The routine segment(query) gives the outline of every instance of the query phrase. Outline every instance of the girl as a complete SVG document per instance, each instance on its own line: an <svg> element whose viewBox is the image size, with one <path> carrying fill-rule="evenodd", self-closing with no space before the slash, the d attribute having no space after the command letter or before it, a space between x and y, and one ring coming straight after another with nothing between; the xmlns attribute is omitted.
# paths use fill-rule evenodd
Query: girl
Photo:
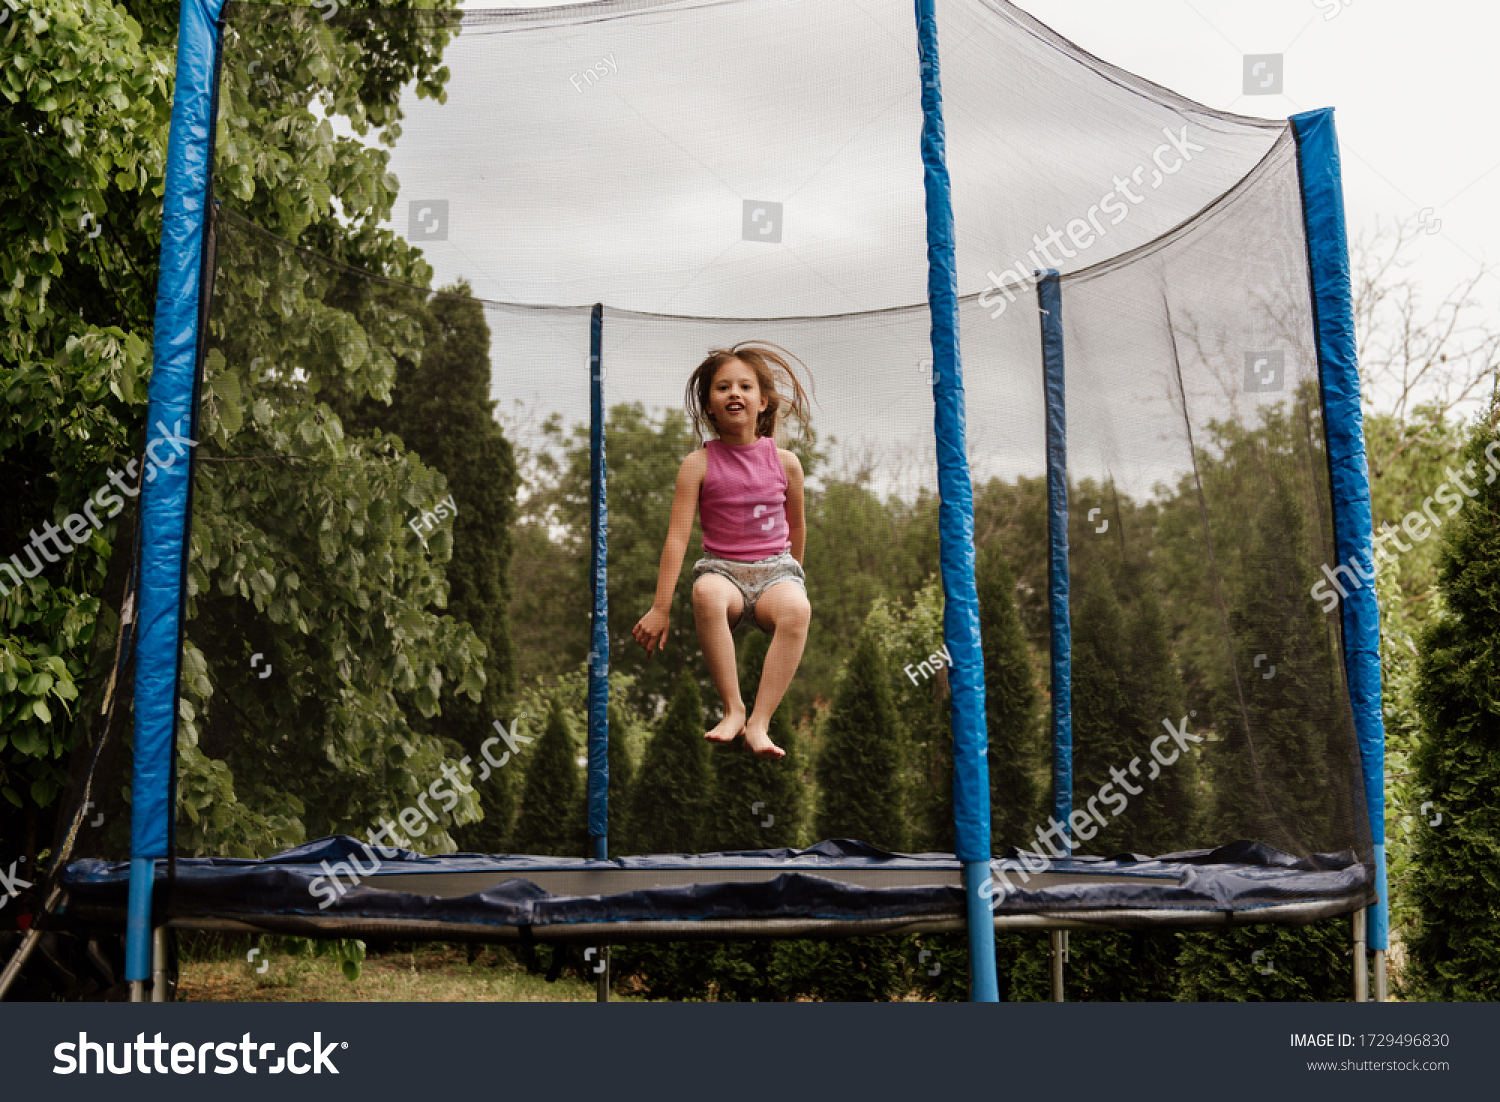
<svg viewBox="0 0 1500 1102"><path fill-rule="evenodd" d="M805 645L811 615L801 564L804 552L803 472L794 453L777 447L773 437L779 412L784 410L807 425L807 395L777 345L745 341L730 350L715 350L693 371L686 388L686 405L701 440L712 430L718 436L685 458L678 473L668 532L660 562L655 602L632 631L649 656L665 645L671 603L696 514L700 512L705 556L694 566L693 607L702 652L723 703L723 719L704 737L726 743L743 733L749 748L760 758L777 759L785 755L769 738L768 725L795 672ZM733 631L751 624L772 635L753 712L748 715L738 687ZM791 396L777 391L779 378Z"/></svg>

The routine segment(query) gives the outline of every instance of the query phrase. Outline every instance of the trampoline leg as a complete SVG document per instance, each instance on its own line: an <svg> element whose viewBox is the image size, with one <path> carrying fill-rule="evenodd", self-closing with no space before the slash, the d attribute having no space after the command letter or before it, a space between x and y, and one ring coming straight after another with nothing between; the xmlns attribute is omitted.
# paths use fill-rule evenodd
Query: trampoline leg
<svg viewBox="0 0 1500 1102"><path fill-rule="evenodd" d="M994 924L991 908L993 885L988 861L964 861L963 866L963 880L966 902L968 949L970 968L969 999L973 1002L991 1003L1000 1001L995 957Z"/></svg>
<svg viewBox="0 0 1500 1102"><path fill-rule="evenodd" d="M1049 932L1051 947L1051 981L1052 1001L1060 1003L1065 1001L1064 990L1064 967L1067 961L1068 951L1068 930L1055 930Z"/></svg>
<svg viewBox="0 0 1500 1102"><path fill-rule="evenodd" d="M145 982L150 976L151 901L154 884L155 860L147 857L132 857L127 911L126 974L132 1002L146 1002L144 987Z"/></svg>
<svg viewBox="0 0 1500 1102"><path fill-rule="evenodd" d="M1366 911L1362 908L1353 915L1353 949L1354 965L1353 1002L1368 1002L1368 972L1366 958Z"/></svg>
<svg viewBox="0 0 1500 1102"><path fill-rule="evenodd" d="M1378 949L1374 951L1374 1002L1384 1002L1388 1000L1386 959L1386 951Z"/></svg>
<svg viewBox="0 0 1500 1102"><path fill-rule="evenodd" d="M166 1001L166 990L167 986L166 965L167 927L159 926L152 931L152 981L151 1002L157 1003Z"/></svg>
<svg viewBox="0 0 1500 1102"><path fill-rule="evenodd" d="M596 974L596 1003L606 1003L610 1001L610 946L601 947L600 960L600 968Z"/></svg>

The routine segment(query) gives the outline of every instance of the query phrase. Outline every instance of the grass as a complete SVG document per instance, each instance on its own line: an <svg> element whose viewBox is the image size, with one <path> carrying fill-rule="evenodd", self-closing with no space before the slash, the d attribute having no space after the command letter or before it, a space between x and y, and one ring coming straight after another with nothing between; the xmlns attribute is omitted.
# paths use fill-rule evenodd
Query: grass
<svg viewBox="0 0 1500 1102"><path fill-rule="evenodd" d="M177 996L183 1002L593 1002L597 991L593 982L565 976L549 984L542 975L531 975L508 948L481 947L472 963L464 946L432 943L407 946L367 957L358 980L346 980L335 957L285 953L272 947L249 962L245 958L255 942L248 939L226 939L213 944L184 942ZM612 1001L640 1001L612 994Z"/></svg>

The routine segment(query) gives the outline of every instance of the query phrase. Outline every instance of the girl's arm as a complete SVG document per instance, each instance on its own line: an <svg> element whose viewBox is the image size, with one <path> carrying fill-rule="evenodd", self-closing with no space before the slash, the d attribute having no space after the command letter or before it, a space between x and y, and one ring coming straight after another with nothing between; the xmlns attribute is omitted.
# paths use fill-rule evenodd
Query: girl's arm
<svg viewBox="0 0 1500 1102"><path fill-rule="evenodd" d="M799 565L803 562L806 534L803 485L803 472L795 453L781 449L779 453L787 479L786 502L785 509L789 532L790 552Z"/></svg>
<svg viewBox="0 0 1500 1102"><path fill-rule="evenodd" d="M684 459L677 476L668 531L661 556L655 600L651 609L633 628L633 636L646 650L649 659L657 649L664 649L669 622L670 607L695 520L700 492L706 471L706 452L699 448Z"/></svg>

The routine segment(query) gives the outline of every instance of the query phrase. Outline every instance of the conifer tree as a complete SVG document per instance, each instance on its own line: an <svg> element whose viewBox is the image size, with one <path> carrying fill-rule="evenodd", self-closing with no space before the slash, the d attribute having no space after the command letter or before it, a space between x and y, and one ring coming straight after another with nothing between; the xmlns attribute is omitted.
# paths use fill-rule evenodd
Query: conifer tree
<svg viewBox="0 0 1500 1102"><path fill-rule="evenodd" d="M1414 755L1419 784L1433 804L1420 824L1413 887L1421 918L1409 943L1417 990L1430 999L1493 1001L1500 997L1500 805L1500 711L1496 686L1500 683L1500 399L1498 395L1466 444L1451 479L1467 496L1461 511L1445 522L1437 581L1446 609L1423 636L1415 699L1426 736Z"/></svg>
<svg viewBox="0 0 1500 1102"><path fill-rule="evenodd" d="M573 857L582 857L586 850L581 779L576 760L577 747L570 733L566 715L560 701L555 696L551 703L545 729L532 750L530 761L526 769L521 811L516 826L514 848L516 852Z"/></svg>
<svg viewBox="0 0 1500 1102"><path fill-rule="evenodd" d="M711 748L715 777L714 796L706 825L705 847L708 851L789 847L796 846L804 808L801 774L805 765L784 703L773 715L768 735L787 755L776 761L760 759L749 753L741 739ZM740 647L741 693L749 709L753 710L770 636L758 632L750 635Z"/></svg>
<svg viewBox="0 0 1500 1102"><path fill-rule="evenodd" d="M636 767L626 744L629 721L628 713L618 700L611 700L609 707L609 738L608 747L609 793L608 811L609 825L609 846L611 854L630 852L625 848L631 841L630 803L635 785Z"/></svg>
<svg viewBox="0 0 1500 1102"><path fill-rule="evenodd" d="M875 626L867 621L840 677L825 727L817 771L820 794L815 833L821 839L841 837L860 840L891 850L905 849L909 832L905 821L901 769L903 753L892 695L890 670L874 632Z"/></svg>
<svg viewBox="0 0 1500 1102"><path fill-rule="evenodd" d="M1133 757L1142 756L1140 743L1150 738L1133 729L1134 720L1125 689L1130 673L1124 619L1109 570L1096 565L1083 573L1082 599L1072 620L1072 686L1073 806L1076 812L1085 810L1087 800L1112 780L1110 768L1127 768ZM1104 856L1130 849L1126 843L1128 823L1113 819L1087 839L1083 835L1097 828L1086 826L1073 830L1078 852ZM1137 784L1144 786L1145 767Z"/></svg>
<svg viewBox="0 0 1500 1102"><path fill-rule="evenodd" d="M680 676L670 706L649 743L630 799L631 847L637 853L701 852L704 836L703 821L711 794L712 776L701 702L696 682L689 672Z"/></svg>
<svg viewBox="0 0 1500 1102"><path fill-rule="evenodd" d="M1041 792L1035 773L1044 760L1037 714L1038 693L1033 678L1028 647L1016 605L1014 577L999 545L990 543L979 553L976 576L985 676L992 853L1013 845L1024 848L1034 843L1033 828L1041 811ZM951 836L951 802L949 832Z"/></svg>
<svg viewBox="0 0 1500 1102"><path fill-rule="evenodd" d="M1137 737L1135 754L1146 756L1151 740L1164 733L1163 719L1178 724L1186 712L1183 686L1170 643L1165 617L1155 592L1148 588L1141 594L1127 620L1126 637L1133 673L1124 683L1130 727ZM1163 766L1159 775L1134 796L1119 817L1129 850L1153 856L1190 848L1200 841L1194 831L1197 820L1194 790L1198 773L1196 756L1183 751L1170 766Z"/></svg>

